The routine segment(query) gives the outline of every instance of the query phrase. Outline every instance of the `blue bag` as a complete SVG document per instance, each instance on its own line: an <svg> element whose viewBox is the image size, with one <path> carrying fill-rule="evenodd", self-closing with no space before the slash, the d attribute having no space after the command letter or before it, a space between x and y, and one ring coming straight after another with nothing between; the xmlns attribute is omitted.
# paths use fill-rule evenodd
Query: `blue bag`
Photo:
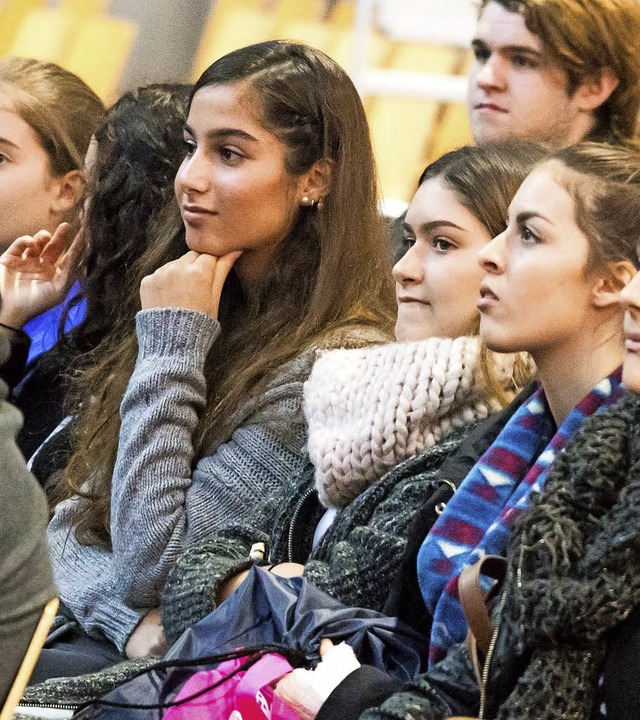
<svg viewBox="0 0 640 720"><path fill-rule="evenodd" d="M425 639L414 630L396 618L387 617L375 611L345 606L301 577L285 579L254 566L239 589L209 615L183 633L163 660L181 664L150 671L128 682L105 696L104 700L119 704L116 708L95 704L80 713L79 717L103 720L160 720L164 711L159 709L124 708L120 705L147 705L171 702L194 671L206 669L212 666L198 662L198 658L231 652L240 648L256 648L268 645L279 645L301 653L311 667L318 659L321 638L328 637L336 643L344 641L350 645L361 663L374 666L401 680L409 680L426 670L428 648Z"/></svg>

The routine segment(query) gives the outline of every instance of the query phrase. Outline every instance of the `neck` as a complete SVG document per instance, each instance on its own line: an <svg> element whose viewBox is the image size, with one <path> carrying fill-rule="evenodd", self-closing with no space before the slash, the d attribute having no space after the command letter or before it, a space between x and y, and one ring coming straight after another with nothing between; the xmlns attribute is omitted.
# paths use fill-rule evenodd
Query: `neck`
<svg viewBox="0 0 640 720"><path fill-rule="evenodd" d="M592 112L585 112L578 115L578 116L572 124L571 129L562 147L568 147L582 141L592 132L596 125L596 119Z"/></svg>
<svg viewBox="0 0 640 720"><path fill-rule="evenodd" d="M570 342L565 343L560 347L545 348L531 353L538 369L538 373L548 404L556 425L560 426L570 412L600 381L621 365L624 357L624 344L621 324L618 317L615 323L606 323L594 329L591 334L583 330Z"/></svg>

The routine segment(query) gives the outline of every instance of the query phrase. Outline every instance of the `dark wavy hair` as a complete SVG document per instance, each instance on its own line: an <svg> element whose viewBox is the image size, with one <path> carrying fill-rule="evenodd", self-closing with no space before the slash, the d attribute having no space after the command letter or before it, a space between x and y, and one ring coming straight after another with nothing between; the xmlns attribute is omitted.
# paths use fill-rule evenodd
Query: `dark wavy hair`
<svg viewBox="0 0 640 720"><path fill-rule="evenodd" d="M155 84L127 92L110 109L95 134L97 149L94 163L89 170L88 200L83 225L88 247L81 293L68 307L60 325L60 339L71 355L79 355L75 364L81 366L91 362L90 352L121 324L129 325L138 308L130 290L137 263L148 247L149 232L167 205L174 202L173 180L184 155L183 129L190 89L187 85ZM86 319L69 333L63 334L67 314L82 298L87 302ZM183 243L176 248L177 255L186 249Z"/></svg>

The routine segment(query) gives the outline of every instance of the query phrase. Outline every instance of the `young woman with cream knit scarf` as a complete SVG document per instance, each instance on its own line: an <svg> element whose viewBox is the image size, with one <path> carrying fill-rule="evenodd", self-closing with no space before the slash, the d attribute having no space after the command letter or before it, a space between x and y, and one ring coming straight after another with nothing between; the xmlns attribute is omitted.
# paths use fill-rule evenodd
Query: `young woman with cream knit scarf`
<svg viewBox="0 0 640 720"><path fill-rule="evenodd" d="M275 565L274 572L288 576L303 573L310 581L345 604L382 610L404 551L409 526L420 505L440 486L437 470L473 424L504 406L533 371L522 356L482 354L478 338L479 314L476 305L482 273L477 257L482 247L503 230L509 201L532 166L544 156L545 150L528 142L507 146L466 147L446 155L425 170L407 214L405 226L407 252L394 268L398 300L397 343L353 350L333 351L320 356L305 386L305 413L309 424L309 462L301 469L294 491L263 505L263 521L250 527L235 524L221 531L215 539L190 549L179 559L168 579L161 608L167 641L174 642L183 630L210 612L241 583L249 567L256 562Z"/></svg>

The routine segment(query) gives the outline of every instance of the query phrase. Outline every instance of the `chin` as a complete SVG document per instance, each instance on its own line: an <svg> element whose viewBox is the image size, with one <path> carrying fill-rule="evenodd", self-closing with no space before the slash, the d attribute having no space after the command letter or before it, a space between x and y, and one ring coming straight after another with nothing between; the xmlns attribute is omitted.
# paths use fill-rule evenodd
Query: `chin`
<svg viewBox="0 0 640 720"><path fill-rule="evenodd" d="M479 335L482 342L490 351L501 353L510 353L523 351L523 348L514 344L512 339L502 336L497 333L493 333L485 331L481 327Z"/></svg>

